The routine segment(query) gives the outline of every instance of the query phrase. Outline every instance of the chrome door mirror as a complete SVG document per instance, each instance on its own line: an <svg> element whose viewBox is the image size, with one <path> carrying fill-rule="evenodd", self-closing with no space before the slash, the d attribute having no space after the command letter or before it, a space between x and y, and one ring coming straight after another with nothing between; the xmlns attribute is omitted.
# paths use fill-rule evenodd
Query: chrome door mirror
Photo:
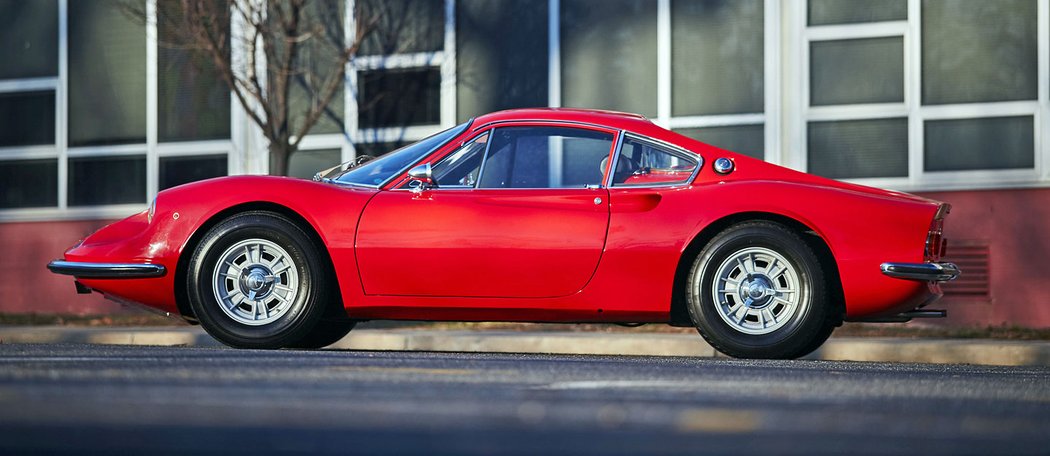
<svg viewBox="0 0 1050 456"><path fill-rule="evenodd" d="M426 163L412 168L408 172L408 176L410 180L408 185L412 191L418 193L435 186L432 176L432 168L430 164Z"/></svg>

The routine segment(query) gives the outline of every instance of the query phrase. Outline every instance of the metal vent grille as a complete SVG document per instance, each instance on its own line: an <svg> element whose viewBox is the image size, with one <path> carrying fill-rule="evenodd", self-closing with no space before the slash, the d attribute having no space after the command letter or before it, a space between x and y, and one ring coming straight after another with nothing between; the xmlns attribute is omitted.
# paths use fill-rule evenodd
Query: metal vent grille
<svg viewBox="0 0 1050 456"><path fill-rule="evenodd" d="M959 241L951 240L944 261L954 262L962 272L956 280L943 284L942 288L945 296L978 297L988 297L990 288L989 283L990 264L989 257L989 246L987 240L965 240Z"/></svg>

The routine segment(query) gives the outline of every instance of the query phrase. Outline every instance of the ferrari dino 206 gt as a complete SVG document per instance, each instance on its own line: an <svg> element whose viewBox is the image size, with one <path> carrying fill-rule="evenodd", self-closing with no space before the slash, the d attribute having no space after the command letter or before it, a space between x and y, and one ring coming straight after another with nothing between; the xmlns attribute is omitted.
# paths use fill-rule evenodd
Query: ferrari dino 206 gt
<svg viewBox="0 0 1050 456"><path fill-rule="evenodd" d="M945 311L922 309L942 294L938 284L958 276L955 265L939 261L945 248L941 226L950 206L911 195L850 184L801 173L711 146L661 128L639 115L568 109L524 109L486 114L365 163L340 167L313 180L260 176L235 176L196 182L161 192L147 210L98 230L47 266L55 273L73 275L78 292L98 291L115 300L146 305L201 324L208 333L227 345L246 348L323 347L343 338L359 320L415 320L648 323L694 326L715 349L740 358L794 358L816 350L843 321L905 321L916 317L943 316Z"/></svg>

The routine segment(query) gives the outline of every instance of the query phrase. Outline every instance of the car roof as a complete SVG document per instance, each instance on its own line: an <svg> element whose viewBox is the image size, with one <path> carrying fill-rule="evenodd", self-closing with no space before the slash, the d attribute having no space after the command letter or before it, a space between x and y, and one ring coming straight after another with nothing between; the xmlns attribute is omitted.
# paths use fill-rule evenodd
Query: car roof
<svg viewBox="0 0 1050 456"><path fill-rule="evenodd" d="M634 130L645 130L654 125L651 121L644 116L637 114L603 110L568 108L525 108L507 110L490 113L477 117L474 122L474 128L498 122L533 120L552 121L567 121L601 125L619 129Z"/></svg>

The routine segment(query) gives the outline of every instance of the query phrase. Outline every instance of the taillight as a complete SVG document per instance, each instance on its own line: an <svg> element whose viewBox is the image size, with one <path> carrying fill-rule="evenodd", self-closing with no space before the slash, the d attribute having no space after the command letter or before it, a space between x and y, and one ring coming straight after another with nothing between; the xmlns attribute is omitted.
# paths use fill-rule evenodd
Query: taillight
<svg viewBox="0 0 1050 456"><path fill-rule="evenodd" d="M938 261L945 255L946 249L946 241L943 237L944 218L950 212L951 206L948 204L941 204L931 222L926 241L924 255L926 261Z"/></svg>

